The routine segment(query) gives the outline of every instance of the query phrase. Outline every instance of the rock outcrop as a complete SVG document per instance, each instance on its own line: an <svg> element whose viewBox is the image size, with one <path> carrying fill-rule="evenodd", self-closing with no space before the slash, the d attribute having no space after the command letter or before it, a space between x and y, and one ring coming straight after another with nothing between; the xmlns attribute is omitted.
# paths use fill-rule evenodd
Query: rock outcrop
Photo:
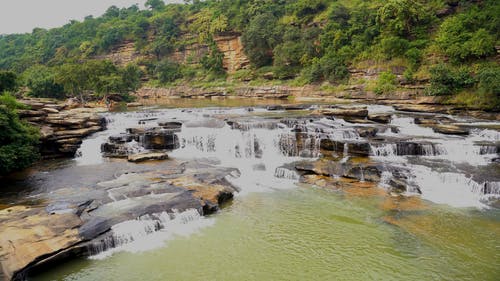
<svg viewBox="0 0 500 281"><path fill-rule="evenodd" d="M39 128L40 128L40 151L42 155L47 158L74 156L84 138L96 132L103 130L106 125L105 119L98 114L99 109L87 108L72 108L72 105L58 103L54 101L45 99L27 99L19 101L26 105L29 109L18 111L20 118Z"/></svg>
<svg viewBox="0 0 500 281"><path fill-rule="evenodd" d="M128 173L123 174L114 179L106 180L84 188L67 188L57 189L50 193L47 202L34 207L16 206L0 211L0 260L3 277L7 280L14 279L24 279L31 270L45 267L51 264L76 257L93 255L122 243L112 227L131 220L150 219L160 229L166 227L158 217L166 213L172 218L185 211L194 212L200 215L210 214L218 210L221 204L231 200L236 189L224 179L231 173L235 173L233 169L214 167L209 164L189 162L179 163L173 160L168 162L163 162L161 167L149 171Z"/></svg>

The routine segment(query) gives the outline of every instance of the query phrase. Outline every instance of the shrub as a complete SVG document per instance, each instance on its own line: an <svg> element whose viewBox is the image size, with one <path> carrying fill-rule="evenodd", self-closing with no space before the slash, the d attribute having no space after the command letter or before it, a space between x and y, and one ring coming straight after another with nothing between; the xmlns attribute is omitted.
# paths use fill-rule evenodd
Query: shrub
<svg viewBox="0 0 500 281"><path fill-rule="evenodd" d="M156 66L154 70L154 73L157 78L161 83L165 83L172 82L180 78L182 78L181 68L179 64L166 60L164 60L159 62Z"/></svg>
<svg viewBox="0 0 500 281"><path fill-rule="evenodd" d="M496 66L486 67L482 68L477 74L478 88L481 93L492 94L500 98L500 68L497 64Z"/></svg>
<svg viewBox="0 0 500 281"><path fill-rule="evenodd" d="M53 69L46 66L40 65L35 65L30 68L24 72L24 76L26 84L30 91L30 95L35 97L48 98L54 98L61 99L65 97L64 92L63 86L55 82L56 73Z"/></svg>
<svg viewBox="0 0 500 281"><path fill-rule="evenodd" d="M397 79L396 75L389 71L384 72L380 73L374 88L374 92L377 94L388 94L395 91L397 89L396 84L397 86Z"/></svg>
<svg viewBox="0 0 500 281"><path fill-rule="evenodd" d="M430 69L431 78L430 81L431 83L426 92L431 95L449 95L455 93L460 90L471 86L475 83L474 79L466 68L461 68L457 70L453 69L445 64L440 64Z"/></svg>
<svg viewBox="0 0 500 281"><path fill-rule="evenodd" d="M9 94L5 93L0 96L0 175L4 175L13 171L20 170L28 167L39 158L38 148L37 147L39 136L38 130L19 120L16 110L22 106L17 103L14 97Z"/></svg>

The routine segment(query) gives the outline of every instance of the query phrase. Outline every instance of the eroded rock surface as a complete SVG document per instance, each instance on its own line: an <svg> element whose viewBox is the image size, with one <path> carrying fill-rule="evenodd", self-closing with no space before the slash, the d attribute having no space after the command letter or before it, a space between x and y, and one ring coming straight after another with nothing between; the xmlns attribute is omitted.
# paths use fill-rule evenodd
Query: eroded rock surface
<svg viewBox="0 0 500 281"><path fill-rule="evenodd" d="M96 132L103 130L106 125L105 119L98 114L99 109L85 108L75 108L70 104L63 104L47 99L28 99L19 101L31 109L19 110L20 117L30 123L40 128L41 143L40 148L41 155L48 158L61 157L69 157L74 156L81 144L84 138Z"/></svg>
<svg viewBox="0 0 500 281"><path fill-rule="evenodd" d="M64 188L55 190L50 193L41 195L44 199L41 205L32 207L18 206L0 210L0 261L5 279L18 278L22 279L32 268L39 268L62 259L96 254L96 249L105 249L111 245L118 245L120 241L114 241L113 226L128 221L147 216L153 218L160 214L172 214L195 209L201 216L218 211L220 205L231 200L236 189L224 178L230 174L234 173L235 169L222 168L201 162L186 162L180 163L173 160L162 164L159 168L142 172L123 173L114 179L106 180L85 188Z"/></svg>

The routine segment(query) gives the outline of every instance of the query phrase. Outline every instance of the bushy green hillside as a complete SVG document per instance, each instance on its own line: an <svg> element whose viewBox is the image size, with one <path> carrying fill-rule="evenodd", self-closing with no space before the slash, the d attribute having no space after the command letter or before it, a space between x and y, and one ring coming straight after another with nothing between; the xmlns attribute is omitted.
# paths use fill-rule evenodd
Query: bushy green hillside
<svg viewBox="0 0 500 281"><path fill-rule="evenodd" d="M222 56L214 40L218 35L229 31L241 33L245 52L251 63L251 69L233 73L231 79L258 80L262 74L272 72L275 80L297 85L316 83L344 84L349 82L351 68L376 68L388 70L373 87L374 92L383 93L397 89L396 80L391 78L390 66L403 69L405 82L430 82L427 95L451 95L460 94L479 101L488 100L489 107L498 106L500 69L497 50L500 36L500 2L493 0L474 1L438 0L339 0L335 1L317 0L223 0L191 1L187 4L165 4L160 0L148 0L145 11L136 6L120 9L111 6L102 17L87 17L83 22L73 21L63 27L49 30L36 29L30 34L7 35L0 37L0 69L12 71L21 76L21 83L30 86L32 94L46 96L75 95L91 91L103 93L133 90L139 86L139 77L146 77L152 84L186 83L192 81L224 81L228 78L222 67ZM113 67L93 60L96 56L108 53L123 42L133 42L136 50L144 56L129 67ZM196 64L180 65L168 59L170 54L194 43L206 45L210 51ZM95 68L100 69L99 76L106 76L100 83L89 83L84 73L73 74L83 65L93 73ZM46 91L37 89L39 84L32 80L41 80L50 86ZM131 76L135 82L123 85Z"/></svg>

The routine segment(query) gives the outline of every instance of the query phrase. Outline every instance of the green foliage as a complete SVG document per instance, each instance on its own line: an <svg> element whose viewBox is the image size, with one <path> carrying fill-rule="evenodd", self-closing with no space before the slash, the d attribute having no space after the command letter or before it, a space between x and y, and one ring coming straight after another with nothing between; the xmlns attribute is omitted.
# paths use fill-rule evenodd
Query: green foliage
<svg viewBox="0 0 500 281"><path fill-rule="evenodd" d="M478 81L478 88L481 93L494 95L498 99L500 99L500 66L496 65L488 66L481 68L476 77ZM500 103L500 100L497 102Z"/></svg>
<svg viewBox="0 0 500 281"><path fill-rule="evenodd" d="M4 92L5 91L12 91L16 90L17 86L17 76L14 72L10 71L0 71L0 93Z"/></svg>
<svg viewBox="0 0 500 281"><path fill-rule="evenodd" d="M35 96L60 96L62 87L66 96L78 96L84 100L97 96L102 98L116 92L123 96L139 87L141 78L149 78L160 84L177 83L218 83L226 78L222 64L223 56L217 45L221 43L220 36L241 34L244 51L253 67L247 77L233 76L237 80L259 79L259 73L273 72L273 81L260 80L254 83L282 83L278 80L295 78L294 83L300 84L328 82L336 84L346 82L349 75L348 68L370 67L395 62L407 68L404 75L407 80L427 78L433 65L449 61L448 72L435 68L431 74L433 83L429 89L430 94L450 94L468 87L482 91L495 82L491 79L480 79L480 70L473 70L472 66L490 61L495 66L499 65L494 59L500 35L500 2L493 0L471 1L413 0L336 1L316 0L225 0L187 1L183 4L166 4L161 0L148 0L143 11L136 4L126 8L111 7L100 17L87 17L82 21L73 21L61 27L47 30L36 27L31 34L0 35L0 69L20 74L29 69L24 76L32 78L25 80ZM147 70L143 75L137 67L128 69L107 63L98 64L93 61L120 49L124 44L132 44L141 57L138 63ZM188 57L179 65L168 62L184 50ZM30 68L36 64L48 67L45 73ZM453 65L460 63L472 71L461 71ZM461 72L466 82L455 81ZM472 79L466 72L474 72L478 79ZM209 51L200 56L197 49ZM381 87L382 92L391 90Z"/></svg>
<svg viewBox="0 0 500 281"><path fill-rule="evenodd" d="M397 79L396 75L389 71L387 71L379 74L379 76L377 80L374 88L374 92L379 95L384 94L389 94L394 92L397 88Z"/></svg>
<svg viewBox="0 0 500 281"><path fill-rule="evenodd" d="M430 69L431 79L430 78L431 85L428 87L427 92L430 95L448 95L456 93L460 90L466 88L471 87L475 81L466 68L452 69L454 68L444 64L440 64Z"/></svg>
<svg viewBox="0 0 500 281"><path fill-rule="evenodd" d="M55 69L42 65L34 65L25 71L23 75L24 76L25 84L30 90L30 95L36 97L61 99L65 97L64 90L63 86L55 82L56 73Z"/></svg>
<svg viewBox="0 0 500 281"><path fill-rule="evenodd" d="M148 0L145 2L145 6L153 10L160 10L164 8L165 6L165 5L164 1L160 0Z"/></svg>
<svg viewBox="0 0 500 281"><path fill-rule="evenodd" d="M156 77L160 82L161 83L165 83L172 82L182 77L181 68L179 64L167 60L163 60L157 64L154 70L154 74Z"/></svg>
<svg viewBox="0 0 500 281"><path fill-rule="evenodd" d="M463 13L461 13L446 19L441 25L436 39L436 43L443 53L451 58L455 62L459 62L475 58L483 58L495 54L495 45L499 35L497 30L500 25L498 21L498 12L500 12L500 6L497 2L494 6L488 5L482 10L476 7L470 9ZM492 18L496 25L493 26L489 24ZM491 3L491 1L486 2ZM497 14L492 13L497 12Z"/></svg>
<svg viewBox="0 0 500 281"><path fill-rule="evenodd" d="M425 11L424 6L420 1L404 0L389 0L386 4L379 9L377 17L380 24L393 34L403 36L412 36L414 29L420 23L428 19L428 13Z"/></svg>
<svg viewBox="0 0 500 281"><path fill-rule="evenodd" d="M29 167L31 164L39 158L39 154L37 148L39 137L38 130L20 121L16 112L17 109L21 107L16 101L14 97L6 93L5 93L0 96L0 175L4 175L11 172Z"/></svg>
<svg viewBox="0 0 500 281"><path fill-rule="evenodd" d="M272 13L265 13L256 16L250 21L242 37L242 41L244 45L245 52L254 66L260 67L272 64L273 55L272 51L279 41L280 36L276 28L278 20Z"/></svg>

